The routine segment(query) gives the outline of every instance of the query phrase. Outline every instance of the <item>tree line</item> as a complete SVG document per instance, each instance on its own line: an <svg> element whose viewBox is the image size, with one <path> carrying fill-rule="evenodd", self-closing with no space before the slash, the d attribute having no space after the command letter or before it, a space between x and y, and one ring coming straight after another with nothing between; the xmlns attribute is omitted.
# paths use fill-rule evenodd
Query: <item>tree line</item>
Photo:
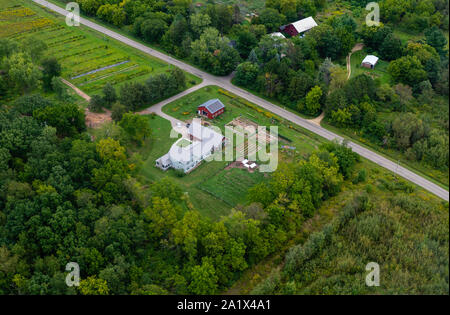
<svg viewBox="0 0 450 315"><path fill-rule="evenodd" d="M186 77L184 72L180 69L175 67L166 73L162 73L151 76L144 82L127 82L119 87L119 94L111 83L106 83L102 89L102 94L93 95L89 104L89 109L94 112L100 112L103 108L112 109L112 118L118 122L125 112L134 111L147 107L159 101L174 95L179 92L183 91L186 87Z"/></svg>

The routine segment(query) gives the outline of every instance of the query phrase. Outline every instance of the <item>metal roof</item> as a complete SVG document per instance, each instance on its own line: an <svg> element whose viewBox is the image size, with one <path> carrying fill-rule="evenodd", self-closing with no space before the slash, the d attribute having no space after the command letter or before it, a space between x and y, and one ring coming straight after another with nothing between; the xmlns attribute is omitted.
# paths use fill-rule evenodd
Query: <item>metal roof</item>
<svg viewBox="0 0 450 315"><path fill-rule="evenodd" d="M204 107L212 114L216 113L218 111L223 108L225 108L225 105L218 99L212 99L197 107Z"/></svg>
<svg viewBox="0 0 450 315"><path fill-rule="evenodd" d="M368 63L374 66L375 66L379 59L379 58L373 55L368 55L363 59L362 63Z"/></svg>
<svg viewBox="0 0 450 315"><path fill-rule="evenodd" d="M311 16L304 19L297 21L291 24L294 26L298 33L301 33L309 30L316 26L318 26L314 19Z"/></svg>

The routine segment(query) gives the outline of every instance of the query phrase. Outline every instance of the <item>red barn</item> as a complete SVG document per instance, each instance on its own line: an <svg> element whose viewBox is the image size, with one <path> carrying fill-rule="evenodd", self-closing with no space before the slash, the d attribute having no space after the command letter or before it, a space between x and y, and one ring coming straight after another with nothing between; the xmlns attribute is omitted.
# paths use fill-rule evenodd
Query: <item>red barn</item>
<svg viewBox="0 0 450 315"><path fill-rule="evenodd" d="M212 99L203 104L199 106L198 107L198 113L199 115L208 117L209 119L213 119L218 116L222 114L224 112L225 108L224 104L218 99Z"/></svg>
<svg viewBox="0 0 450 315"><path fill-rule="evenodd" d="M303 19L287 25L280 27L280 31L285 33L288 34L293 37L308 31L318 25L312 17L308 17L308 18Z"/></svg>

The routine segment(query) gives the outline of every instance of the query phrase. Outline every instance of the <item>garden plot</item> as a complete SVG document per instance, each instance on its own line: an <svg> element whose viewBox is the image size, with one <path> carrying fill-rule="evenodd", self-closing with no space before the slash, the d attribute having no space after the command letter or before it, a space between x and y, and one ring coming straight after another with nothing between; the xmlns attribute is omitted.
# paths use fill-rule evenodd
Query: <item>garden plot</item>
<svg viewBox="0 0 450 315"><path fill-rule="evenodd" d="M250 173L248 170L240 168L234 168L226 167L218 173L199 184L198 188L212 195L218 199L233 207L246 202L246 197L248 189L265 180L265 176L263 173L257 172Z"/></svg>
<svg viewBox="0 0 450 315"><path fill-rule="evenodd" d="M234 134L236 134L236 139L241 139L236 146L236 160L243 160L245 157L256 156L256 153L263 148L258 145L258 141L261 139L265 139L266 144L270 144L278 139L269 133L265 128L259 128L258 124L250 120L243 117L239 117L232 120L232 121L225 125L225 128L233 131Z"/></svg>
<svg viewBox="0 0 450 315"><path fill-rule="evenodd" d="M44 41L47 46L46 55L56 57L62 66L62 77L78 87L82 87L84 92L89 95L98 94L107 82L119 88L125 82L146 80L149 76L169 70L169 65L157 59L123 45L83 26L77 27L69 27L64 24L64 17L55 17L37 5L19 0L0 0L0 38L9 38L19 42L31 38ZM188 82L190 86L196 83L196 77L188 75Z"/></svg>

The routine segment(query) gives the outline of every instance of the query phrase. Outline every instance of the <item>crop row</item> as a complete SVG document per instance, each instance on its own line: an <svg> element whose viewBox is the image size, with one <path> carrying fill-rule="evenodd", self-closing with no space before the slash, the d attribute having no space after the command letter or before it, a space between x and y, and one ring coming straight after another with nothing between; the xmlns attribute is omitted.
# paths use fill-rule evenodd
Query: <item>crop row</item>
<svg viewBox="0 0 450 315"><path fill-rule="evenodd" d="M84 35L76 35L66 39L63 39L49 43L48 42L48 47L55 47L69 43L76 42L82 40L86 38ZM67 47L66 48L67 50Z"/></svg>
<svg viewBox="0 0 450 315"><path fill-rule="evenodd" d="M28 8L22 7L18 7L20 8L13 8L0 11L0 20L15 20L18 18L28 17L33 16L37 13Z"/></svg>
<svg viewBox="0 0 450 315"><path fill-rule="evenodd" d="M99 60L99 62L97 63L90 64L87 66L83 66L82 68L78 67L78 68L75 66L71 68L72 72L69 77L73 77L98 69L124 61L128 60L129 59L123 57L123 56L118 57L120 58L108 58L104 60Z"/></svg>
<svg viewBox="0 0 450 315"><path fill-rule="evenodd" d="M120 65L117 67L113 67L91 74L72 80L75 83L84 85L88 82L94 81L94 80L110 74L112 74L123 71L126 69L131 69L129 68L139 66L135 63L125 63L127 64Z"/></svg>
<svg viewBox="0 0 450 315"><path fill-rule="evenodd" d="M21 22L4 25L0 28L0 37L13 37L25 33L29 33L39 31L46 27L47 27L53 24L53 22L46 18L39 18L25 23Z"/></svg>
<svg viewBox="0 0 450 315"><path fill-rule="evenodd" d="M116 85L123 82L131 80L138 77L143 76L151 72L147 69L136 69L139 71L132 73L121 73L117 75L112 75L107 81L114 85ZM104 85L101 80L99 80L92 84L87 85L90 86L85 90L88 91L92 91L96 90L101 89Z"/></svg>

